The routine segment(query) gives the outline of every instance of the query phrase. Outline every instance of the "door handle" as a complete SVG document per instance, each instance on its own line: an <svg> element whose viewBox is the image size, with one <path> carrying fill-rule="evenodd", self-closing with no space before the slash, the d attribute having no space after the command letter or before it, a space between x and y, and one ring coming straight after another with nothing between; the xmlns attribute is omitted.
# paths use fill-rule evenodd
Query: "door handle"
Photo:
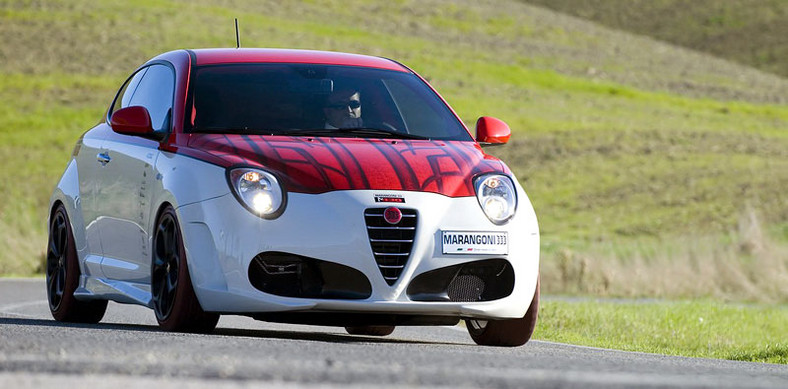
<svg viewBox="0 0 788 389"><path fill-rule="evenodd" d="M111 161L111 158L107 152L102 152L104 153L99 153L97 156L97 160L104 166Z"/></svg>

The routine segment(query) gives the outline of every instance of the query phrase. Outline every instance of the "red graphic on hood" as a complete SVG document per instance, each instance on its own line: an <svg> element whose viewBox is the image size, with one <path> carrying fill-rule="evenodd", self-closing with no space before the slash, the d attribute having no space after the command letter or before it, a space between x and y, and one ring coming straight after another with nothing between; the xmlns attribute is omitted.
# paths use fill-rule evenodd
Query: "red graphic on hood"
<svg viewBox="0 0 788 389"><path fill-rule="evenodd" d="M303 193L320 193L337 190L351 190L356 189L418 191L437 193L452 197L475 196L471 178L479 174L495 172L509 174L508 168L496 158L484 154L476 143L455 141L393 140L350 138L340 138L244 135L191 134L187 147L178 149L178 153L183 153L225 167L240 165L260 167L279 175L283 180L288 191Z"/></svg>

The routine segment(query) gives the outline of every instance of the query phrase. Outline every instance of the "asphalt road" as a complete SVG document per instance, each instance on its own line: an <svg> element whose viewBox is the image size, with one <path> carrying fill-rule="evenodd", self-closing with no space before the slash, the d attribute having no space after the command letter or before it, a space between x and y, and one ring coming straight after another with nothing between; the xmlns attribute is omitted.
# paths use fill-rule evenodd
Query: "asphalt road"
<svg viewBox="0 0 788 389"><path fill-rule="evenodd" d="M100 325L74 325L55 322L48 313L43 280L0 279L0 388L82 387L145 388L235 388L258 387L358 388L427 387L535 388L700 387L725 388L788 388L788 367L784 366L632 353L536 341L519 348L496 348L475 346L463 327L401 327L386 338L349 336L340 328L285 325L258 322L244 317L224 316L213 335L200 335L158 332L152 311L147 308L111 303L104 319Z"/></svg>

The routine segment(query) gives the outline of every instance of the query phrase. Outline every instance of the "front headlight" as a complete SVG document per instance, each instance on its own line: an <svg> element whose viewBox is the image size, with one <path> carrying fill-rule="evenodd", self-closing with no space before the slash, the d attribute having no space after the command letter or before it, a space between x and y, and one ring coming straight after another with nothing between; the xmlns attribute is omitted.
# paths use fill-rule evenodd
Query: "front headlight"
<svg viewBox="0 0 788 389"><path fill-rule="evenodd" d="M268 219L273 219L279 216L284 211L286 200L285 193L277 179L274 175L263 170L252 168L236 168L229 171L228 176L229 183L237 199L251 212L261 217Z"/></svg>
<svg viewBox="0 0 788 389"><path fill-rule="evenodd" d="M474 185L479 203L486 216L495 224L499 225L504 224L515 215L517 204L516 193L512 179L507 176L499 174L486 174L475 178Z"/></svg>

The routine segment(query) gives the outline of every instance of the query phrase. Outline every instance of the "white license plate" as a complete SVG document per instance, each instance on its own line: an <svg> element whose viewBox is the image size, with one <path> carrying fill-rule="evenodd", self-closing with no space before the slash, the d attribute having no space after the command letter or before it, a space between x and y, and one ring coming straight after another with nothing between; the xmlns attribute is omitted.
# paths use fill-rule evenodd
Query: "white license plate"
<svg viewBox="0 0 788 389"><path fill-rule="evenodd" d="M441 241L443 254L508 254L508 232L502 232L464 231L442 231Z"/></svg>

